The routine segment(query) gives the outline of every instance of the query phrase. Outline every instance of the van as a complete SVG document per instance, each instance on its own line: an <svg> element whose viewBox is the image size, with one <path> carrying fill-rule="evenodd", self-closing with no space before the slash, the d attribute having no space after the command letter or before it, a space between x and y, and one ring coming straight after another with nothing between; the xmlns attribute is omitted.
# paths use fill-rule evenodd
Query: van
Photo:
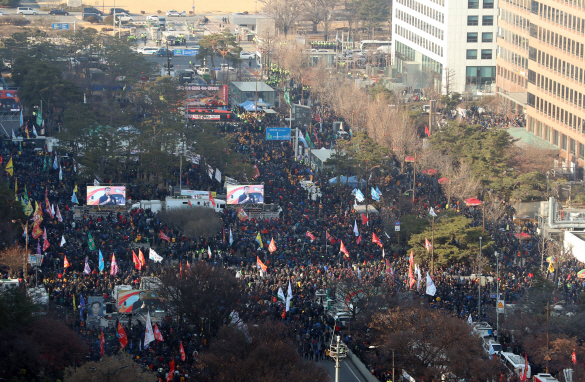
<svg viewBox="0 0 585 382"><path fill-rule="evenodd" d="M38 13L39 12L35 9L31 7L18 7L16 13L20 15L37 15Z"/></svg>
<svg viewBox="0 0 585 382"><path fill-rule="evenodd" d="M484 338L482 346L485 352L489 355L490 355L491 349L493 349L493 353L491 354L500 354L502 351L502 346L497 341L493 339L488 337L489 338Z"/></svg>
<svg viewBox="0 0 585 382"><path fill-rule="evenodd" d="M504 363L505 367L513 374L519 377L520 375L524 373L525 365L525 358L519 355L513 353L507 352L501 352L500 355L502 363ZM531 378L531 369L528 364L527 374L526 378L529 379Z"/></svg>
<svg viewBox="0 0 585 382"><path fill-rule="evenodd" d="M166 25L166 21L165 17L161 16L158 16L158 23L159 27L164 27Z"/></svg>

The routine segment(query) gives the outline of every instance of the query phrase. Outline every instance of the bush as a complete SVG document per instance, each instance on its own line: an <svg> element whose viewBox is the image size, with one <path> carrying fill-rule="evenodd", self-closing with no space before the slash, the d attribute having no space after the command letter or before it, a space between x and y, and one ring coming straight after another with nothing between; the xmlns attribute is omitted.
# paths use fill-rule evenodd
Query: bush
<svg viewBox="0 0 585 382"><path fill-rule="evenodd" d="M141 14L145 15L143 14L147 13L145 11L141 11Z"/></svg>
<svg viewBox="0 0 585 382"><path fill-rule="evenodd" d="M23 17L9 17L4 16L0 17L0 24L5 24L9 25L22 26L28 25L32 22L28 19Z"/></svg>
<svg viewBox="0 0 585 382"><path fill-rule="evenodd" d="M85 21L92 23L92 24L98 22L98 18L95 16L90 16L86 18Z"/></svg>
<svg viewBox="0 0 585 382"><path fill-rule="evenodd" d="M105 17L103 21L104 23L108 25L112 25L113 23L113 15L108 15L110 16Z"/></svg>
<svg viewBox="0 0 585 382"><path fill-rule="evenodd" d="M113 28L108 27L105 27L101 28L102 33L103 32L106 32L113 31Z"/></svg>
<svg viewBox="0 0 585 382"><path fill-rule="evenodd" d="M13 8L18 6L20 2L20 0L0 0L0 6Z"/></svg>
<svg viewBox="0 0 585 382"><path fill-rule="evenodd" d="M157 14L161 15L160 14L163 12L161 10L157 10Z"/></svg>

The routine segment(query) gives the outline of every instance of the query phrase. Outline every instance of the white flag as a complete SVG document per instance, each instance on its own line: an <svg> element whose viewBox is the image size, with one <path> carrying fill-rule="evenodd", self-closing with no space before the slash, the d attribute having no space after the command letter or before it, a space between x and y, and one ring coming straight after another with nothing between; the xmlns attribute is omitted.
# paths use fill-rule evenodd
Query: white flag
<svg viewBox="0 0 585 382"><path fill-rule="evenodd" d="M217 168L216 167L215 177L217 181L221 183L221 173L219 169Z"/></svg>
<svg viewBox="0 0 585 382"><path fill-rule="evenodd" d="M421 276L420 268L417 263L416 267L417 279L417 290L420 290Z"/></svg>
<svg viewBox="0 0 585 382"><path fill-rule="evenodd" d="M435 286L433 281L428 272L427 271L426 290L426 294L433 296L435 295L436 291L436 286Z"/></svg>
<svg viewBox="0 0 585 382"><path fill-rule="evenodd" d="M150 316L149 312L147 313L146 328L144 342L144 347L148 346L149 343L154 341L155 339Z"/></svg>
<svg viewBox="0 0 585 382"><path fill-rule="evenodd" d="M59 180L62 181L63 179L63 175L62 168L63 167L59 166Z"/></svg>
<svg viewBox="0 0 585 382"><path fill-rule="evenodd" d="M159 255L151 248L150 247L149 258L155 262L157 262L161 263L163 259L162 256Z"/></svg>
<svg viewBox="0 0 585 382"><path fill-rule="evenodd" d="M62 248L65 243L66 245L66 241L63 235L62 236L61 242L60 245Z"/></svg>
<svg viewBox="0 0 585 382"><path fill-rule="evenodd" d="M355 236L358 237L359 235L358 227L357 226L357 220L354 219L354 227L353 231Z"/></svg>
<svg viewBox="0 0 585 382"><path fill-rule="evenodd" d="M385 255L384 249L383 247L383 252L382 256L384 259Z"/></svg>
<svg viewBox="0 0 585 382"><path fill-rule="evenodd" d="M100 182L96 179L94 179L94 186L99 186L100 184Z"/></svg>
<svg viewBox="0 0 585 382"><path fill-rule="evenodd" d="M471 314L469 314L467 322L470 326L471 325L473 324L473 320L472 319Z"/></svg>
<svg viewBox="0 0 585 382"><path fill-rule="evenodd" d="M290 281L289 280L288 289L286 300L286 311L288 312L290 309L290 301L291 301L293 296L292 294L292 290Z"/></svg>
<svg viewBox="0 0 585 382"><path fill-rule="evenodd" d="M55 212L54 205L51 205L51 213L54 217L55 216Z"/></svg>
<svg viewBox="0 0 585 382"><path fill-rule="evenodd" d="M208 247L208 253L210 259L212 257L212 253L209 246Z"/></svg>
<svg viewBox="0 0 585 382"><path fill-rule="evenodd" d="M436 217L437 215L432 207L431 206L429 213L431 216Z"/></svg>
<svg viewBox="0 0 585 382"><path fill-rule="evenodd" d="M286 300L284 293L282 289L282 288L279 287L278 293L277 294L278 300L282 301L283 302L287 301Z"/></svg>
<svg viewBox="0 0 585 382"><path fill-rule="evenodd" d="M230 227L229 240L229 244L232 245L233 243L233 237L231 228Z"/></svg>

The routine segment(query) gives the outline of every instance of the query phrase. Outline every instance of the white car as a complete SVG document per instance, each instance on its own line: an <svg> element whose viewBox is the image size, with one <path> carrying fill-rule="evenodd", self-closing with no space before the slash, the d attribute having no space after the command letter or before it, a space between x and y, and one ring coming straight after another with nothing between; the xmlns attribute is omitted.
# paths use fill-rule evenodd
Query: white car
<svg viewBox="0 0 585 382"><path fill-rule="evenodd" d="M221 70L223 71L225 70L234 72L236 70L232 67L231 67L227 64L222 64L221 66Z"/></svg>
<svg viewBox="0 0 585 382"><path fill-rule="evenodd" d="M119 16L116 16L116 19L125 22L130 21L134 21L133 17L129 15L125 15L123 14Z"/></svg>
<svg viewBox="0 0 585 382"><path fill-rule="evenodd" d="M240 53L240 58L245 60L248 59L254 59L255 57L255 53L251 52L246 52L244 51Z"/></svg>
<svg viewBox="0 0 585 382"><path fill-rule="evenodd" d="M183 15L182 13L175 10L170 10L166 12L166 16L169 17L182 17Z"/></svg>
<svg viewBox="0 0 585 382"><path fill-rule="evenodd" d="M147 16L146 19L148 21L154 21L158 22L159 18L157 15L149 15L151 16Z"/></svg>
<svg viewBox="0 0 585 382"><path fill-rule="evenodd" d="M0 16L6 15L10 15L10 13L6 12L4 12L1 8L0 10Z"/></svg>
<svg viewBox="0 0 585 382"><path fill-rule="evenodd" d="M137 49L137 53L144 55L153 55L160 49L157 47L143 47Z"/></svg>

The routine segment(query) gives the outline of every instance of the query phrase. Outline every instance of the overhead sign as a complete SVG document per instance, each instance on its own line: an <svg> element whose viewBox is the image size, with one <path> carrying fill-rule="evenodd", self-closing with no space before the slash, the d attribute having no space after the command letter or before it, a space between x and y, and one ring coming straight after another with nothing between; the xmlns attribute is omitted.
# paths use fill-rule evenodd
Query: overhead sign
<svg viewBox="0 0 585 382"><path fill-rule="evenodd" d="M395 231L398 232L400 231L400 222L398 221L396 221L395 226Z"/></svg>
<svg viewBox="0 0 585 382"><path fill-rule="evenodd" d="M505 304L504 300L499 300L497 304L497 313L505 313Z"/></svg>
<svg viewBox="0 0 585 382"><path fill-rule="evenodd" d="M266 140L290 140L291 138L291 129L289 128L267 127L269 128L266 128Z"/></svg>
<svg viewBox="0 0 585 382"><path fill-rule="evenodd" d="M52 29L59 30L69 30L69 24L67 23L53 23L52 25Z"/></svg>
<svg viewBox="0 0 585 382"><path fill-rule="evenodd" d="M198 54L198 50L192 49L174 49L174 55L177 56L194 56Z"/></svg>

